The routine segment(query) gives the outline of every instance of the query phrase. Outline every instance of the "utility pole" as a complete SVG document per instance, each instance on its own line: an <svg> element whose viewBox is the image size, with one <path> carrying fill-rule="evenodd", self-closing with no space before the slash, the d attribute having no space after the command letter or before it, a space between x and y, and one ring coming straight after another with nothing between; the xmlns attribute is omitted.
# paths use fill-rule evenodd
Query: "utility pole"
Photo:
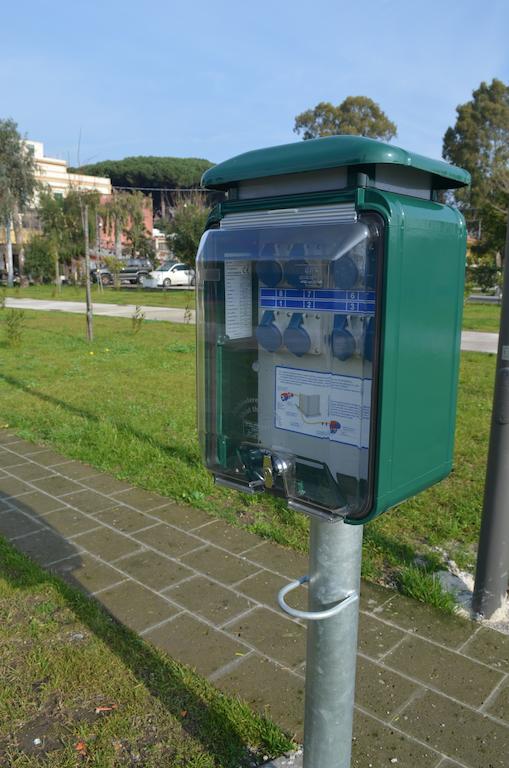
<svg viewBox="0 0 509 768"><path fill-rule="evenodd" d="M5 221L6 241L6 255L7 277L7 287L12 288L14 284L13 253L11 235L11 227L12 221L10 216L7 216Z"/></svg>
<svg viewBox="0 0 509 768"><path fill-rule="evenodd" d="M509 579L509 211L508 213L505 248L502 304L493 407L487 466L483 513L480 536L472 607L474 613L489 619L505 604Z"/></svg>
<svg viewBox="0 0 509 768"><path fill-rule="evenodd" d="M86 309L87 331L87 338L89 342L93 341L93 317L91 297L90 268L89 239L88 205L85 205L83 211L83 221L85 245L85 262L86 278L85 282L86 292Z"/></svg>

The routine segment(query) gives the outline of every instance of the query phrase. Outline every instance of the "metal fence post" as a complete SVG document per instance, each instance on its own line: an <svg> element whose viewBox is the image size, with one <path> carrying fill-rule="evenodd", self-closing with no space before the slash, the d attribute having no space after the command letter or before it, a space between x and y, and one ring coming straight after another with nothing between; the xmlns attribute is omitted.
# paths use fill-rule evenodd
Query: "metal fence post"
<svg viewBox="0 0 509 768"><path fill-rule="evenodd" d="M502 305L493 408L486 478L483 513L479 544L475 583L472 606L474 613L489 618L504 605L506 597L509 578L509 213L508 216L505 249Z"/></svg>
<svg viewBox="0 0 509 768"><path fill-rule="evenodd" d="M350 768L356 662L359 600L357 599L347 605L341 613L325 619L308 622L304 736L304 768ZM359 593L363 527L342 522L331 523L312 518L310 539L309 608L312 612L325 610L351 592Z"/></svg>

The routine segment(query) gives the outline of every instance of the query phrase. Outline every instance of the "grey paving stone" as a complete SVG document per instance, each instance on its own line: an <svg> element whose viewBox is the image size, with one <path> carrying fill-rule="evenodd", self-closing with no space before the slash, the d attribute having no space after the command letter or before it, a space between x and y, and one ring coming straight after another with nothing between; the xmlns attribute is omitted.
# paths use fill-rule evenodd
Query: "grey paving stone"
<svg viewBox="0 0 509 768"><path fill-rule="evenodd" d="M4 428L0 428L0 445L6 445L12 442L14 442L20 439L16 434L14 430Z"/></svg>
<svg viewBox="0 0 509 768"><path fill-rule="evenodd" d="M220 676L214 678L214 685L227 694L244 700L259 714L269 717L297 740L301 740L303 733L304 705L304 681L286 669L257 654L251 654Z"/></svg>
<svg viewBox="0 0 509 768"><path fill-rule="evenodd" d="M97 560L88 554L84 553L69 558L51 566L50 570L54 572L69 584L76 587L89 594L101 590L118 582L124 578L122 574L109 566Z"/></svg>
<svg viewBox="0 0 509 768"><path fill-rule="evenodd" d="M68 537L88 531L98 526L98 522L69 507L64 508L48 513L44 518L45 524L62 535Z"/></svg>
<svg viewBox="0 0 509 768"><path fill-rule="evenodd" d="M501 673L491 670L468 658L438 646L432 646L426 641L408 634L401 644L384 658L384 663L465 703L476 707L480 706L502 679Z"/></svg>
<svg viewBox="0 0 509 768"><path fill-rule="evenodd" d="M37 480L32 481L32 484L42 491L51 495L59 497L74 492L78 492L83 490L81 486L69 479L60 475L56 474L55 475Z"/></svg>
<svg viewBox="0 0 509 768"><path fill-rule="evenodd" d="M306 650L306 632L305 627L288 618L278 615L265 608L257 608L250 613L226 626L227 631L254 647L260 652L289 667L296 667L304 662Z"/></svg>
<svg viewBox="0 0 509 768"><path fill-rule="evenodd" d="M81 480L97 472L97 469L88 464L77 461L68 461L62 455L62 463L54 465L54 469L66 477L76 480ZM100 488L96 488L96 490L101 490ZM34 460L38 459L34 456Z"/></svg>
<svg viewBox="0 0 509 768"><path fill-rule="evenodd" d="M293 580L308 573L308 559L306 555L282 547L270 542L265 542L252 550L248 550L242 554L243 556L265 568L278 572L292 580Z"/></svg>
<svg viewBox="0 0 509 768"><path fill-rule="evenodd" d="M40 446L32 445L32 451L23 451L24 455L28 456L32 460L44 466L50 466L62 463L67 458L49 449L45 449Z"/></svg>
<svg viewBox="0 0 509 768"><path fill-rule="evenodd" d="M507 768L507 756L509 752L509 728L494 722L482 715L431 691L427 691L423 696L410 704L394 722L401 729L417 738L426 740L430 746L442 752L449 758L458 760L472 768Z"/></svg>
<svg viewBox="0 0 509 768"><path fill-rule="evenodd" d="M394 590L389 589L380 585L369 582L363 579L361 580L360 601L360 609L367 612L375 611L385 602L395 596Z"/></svg>
<svg viewBox="0 0 509 768"><path fill-rule="evenodd" d="M354 736L352 746L352 768L392 768L393 764L398 768L435 768L440 758L431 748L424 747L416 742L405 737L390 727L382 724L361 712L356 711L354 719ZM419 738L423 737L421 731Z"/></svg>
<svg viewBox="0 0 509 768"><path fill-rule="evenodd" d="M250 575L257 570L257 567L249 563L237 556L229 554L211 545L200 550L189 554L183 557L182 561L203 574L216 579L226 585L230 585Z"/></svg>
<svg viewBox="0 0 509 768"><path fill-rule="evenodd" d="M133 578L158 591L162 590L183 579L193 575L193 571L180 563L169 559L157 553L150 550L146 550L134 554L124 558L118 562L117 567Z"/></svg>
<svg viewBox="0 0 509 768"><path fill-rule="evenodd" d="M367 659L359 657L357 661L356 684L356 703L373 714L384 720L388 720L396 711L400 707L418 690L419 686Z"/></svg>
<svg viewBox="0 0 509 768"><path fill-rule="evenodd" d="M490 665L499 670L505 672L509 672L509 636L488 628L481 627L476 635L472 637L462 651L466 655Z"/></svg>
<svg viewBox="0 0 509 768"><path fill-rule="evenodd" d="M359 620L359 650L368 656L375 660L379 658L398 643L404 636L403 632L396 628L378 621L375 617L368 614L360 613Z"/></svg>
<svg viewBox="0 0 509 768"><path fill-rule="evenodd" d="M99 512L94 516L99 520L123 532L132 533L151 525L155 525L155 521L147 517L142 513L132 509L124 505L119 505Z"/></svg>
<svg viewBox="0 0 509 768"><path fill-rule="evenodd" d="M2 451L0 454L0 467L7 468L11 466L15 466L21 464L26 463L26 459L18 454L7 451Z"/></svg>
<svg viewBox="0 0 509 768"><path fill-rule="evenodd" d="M507 722L509 725L509 680L506 680L497 693L494 699L487 708L486 711L496 717Z"/></svg>
<svg viewBox="0 0 509 768"><path fill-rule="evenodd" d="M101 592L95 597L116 619L135 631L139 632L167 619L176 614L179 610L163 598L155 594L148 589L129 580Z"/></svg>
<svg viewBox="0 0 509 768"><path fill-rule="evenodd" d="M186 506L171 503L159 508L155 509L150 512L151 516L156 517L163 522L169 523L185 530L189 530L202 525L208 522L212 519L210 515L203 511ZM201 535L198 530L197 535Z"/></svg>
<svg viewBox="0 0 509 768"><path fill-rule="evenodd" d="M139 488L132 487L127 490L119 492L114 494L118 504L119 503L127 504L141 511L148 511L157 507L161 506L167 502L166 498Z"/></svg>
<svg viewBox="0 0 509 768"><path fill-rule="evenodd" d="M94 490L108 495L121 492L132 487L128 482L119 480L106 473L99 473L91 467L88 468L93 472L89 471L88 475L82 479L82 484Z"/></svg>
<svg viewBox="0 0 509 768"><path fill-rule="evenodd" d="M9 467L9 473L20 479L32 482L34 480L46 477L50 477L55 474L53 469L28 461L21 464Z"/></svg>
<svg viewBox="0 0 509 768"><path fill-rule="evenodd" d="M246 647L188 614L184 613L167 623L145 634L144 638L170 654L171 657L196 669L199 673L205 676L211 675L238 658L237 654L246 654Z"/></svg>
<svg viewBox="0 0 509 768"><path fill-rule="evenodd" d="M46 528L24 537L16 540L13 544L16 548L23 552L39 564L44 566L52 562L68 557L77 553L79 548L56 533Z"/></svg>
<svg viewBox="0 0 509 768"><path fill-rule="evenodd" d="M140 545L119 533L104 527L99 530L77 536L74 540L78 546L82 547L88 551L99 556L106 561L112 562L118 558L133 552L140 548Z"/></svg>
<svg viewBox="0 0 509 768"><path fill-rule="evenodd" d="M386 620L391 621L409 631L415 632L427 638L443 644L451 648L457 648L469 638L477 627L473 622L446 614L429 605L422 603L399 594L395 594L393 599L381 606L379 610L375 609L375 613Z"/></svg>
<svg viewBox="0 0 509 768"><path fill-rule="evenodd" d="M162 523L153 527L135 534L135 538L144 544L148 544L160 552L173 557L180 557L186 553L200 546L201 542L197 539L170 526Z"/></svg>
<svg viewBox="0 0 509 768"><path fill-rule="evenodd" d="M43 523L32 519L18 510L0 512L0 534L9 540L37 530L45 526Z"/></svg>
<svg viewBox="0 0 509 768"><path fill-rule="evenodd" d="M279 609L277 601L277 597L278 593L282 587L290 582L283 577L266 570L262 570L244 580L236 586L237 590L261 603L265 603L271 607ZM289 605L300 610L307 610L308 596L307 586L303 586L291 592L286 598Z"/></svg>
<svg viewBox="0 0 509 768"><path fill-rule="evenodd" d="M197 576L187 581L165 590L165 594L171 599L185 607L189 612L197 614L220 626L230 619L250 609L253 603L236 595L233 591L208 580L204 577Z"/></svg>
<svg viewBox="0 0 509 768"><path fill-rule="evenodd" d="M39 491L33 491L17 498L12 501L13 506L36 516L43 516L49 512L62 507L62 500L56 498Z"/></svg>
<svg viewBox="0 0 509 768"><path fill-rule="evenodd" d="M241 528L230 525L220 520L216 520L200 529L196 534L202 538L235 554L238 554L260 543L260 538L246 531Z"/></svg>
<svg viewBox="0 0 509 768"><path fill-rule="evenodd" d="M14 451L19 454L33 453L34 451L38 451L45 450L44 446L41 446L31 442L23 439L18 436L12 436L16 439L11 439L8 443L4 443L5 447L9 449Z"/></svg>
<svg viewBox="0 0 509 768"><path fill-rule="evenodd" d="M3 498L16 497L31 491L31 487L22 481L14 477L10 477L6 477L0 478L0 493Z"/></svg>
<svg viewBox="0 0 509 768"><path fill-rule="evenodd" d="M110 498L102 495L91 490L85 490L70 494L65 497L65 503L77 508L81 511L85 512L89 514L94 514L104 509L115 506L119 503Z"/></svg>

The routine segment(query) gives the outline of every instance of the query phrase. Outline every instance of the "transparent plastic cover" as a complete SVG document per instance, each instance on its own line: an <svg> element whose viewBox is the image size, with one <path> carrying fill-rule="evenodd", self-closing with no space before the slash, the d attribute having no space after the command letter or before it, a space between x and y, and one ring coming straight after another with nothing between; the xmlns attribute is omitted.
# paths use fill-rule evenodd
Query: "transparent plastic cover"
<svg viewBox="0 0 509 768"><path fill-rule="evenodd" d="M287 497L291 506L313 514L361 518L369 513L372 495L372 452L378 340L377 299L383 239L381 219L371 214L357 220L348 222L210 230L204 234L197 257L198 325L198 372L199 434L205 463L220 482L249 491L264 490Z"/></svg>

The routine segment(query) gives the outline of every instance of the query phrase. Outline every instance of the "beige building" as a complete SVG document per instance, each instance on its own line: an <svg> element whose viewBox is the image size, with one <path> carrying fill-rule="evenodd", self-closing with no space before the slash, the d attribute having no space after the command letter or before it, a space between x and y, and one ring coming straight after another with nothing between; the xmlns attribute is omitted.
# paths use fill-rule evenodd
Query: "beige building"
<svg viewBox="0 0 509 768"><path fill-rule="evenodd" d="M110 178L91 176L69 172L66 161L44 155L44 146L42 142L27 140L26 144L33 148L36 168L36 178L41 184L50 189L55 196L64 196L72 189L87 190L95 190L101 195L111 195L112 191ZM37 212L28 210L22 217L22 229L18 230L17 238L13 223L10 235L10 241L14 246L16 253L22 243L26 243L38 227ZM0 272L4 267L4 263L6 256L6 237L5 226L0 221ZM37 200L33 200L35 209L37 206Z"/></svg>
<svg viewBox="0 0 509 768"><path fill-rule="evenodd" d="M70 189L95 190L102 195L110 195L112 191L110 178L84 175L68 172L66 161L44 156L44 146L42 142L28 141L26 143L33 148L38 181L44 185L49 186L54 194L65 196Z"/></svg>

